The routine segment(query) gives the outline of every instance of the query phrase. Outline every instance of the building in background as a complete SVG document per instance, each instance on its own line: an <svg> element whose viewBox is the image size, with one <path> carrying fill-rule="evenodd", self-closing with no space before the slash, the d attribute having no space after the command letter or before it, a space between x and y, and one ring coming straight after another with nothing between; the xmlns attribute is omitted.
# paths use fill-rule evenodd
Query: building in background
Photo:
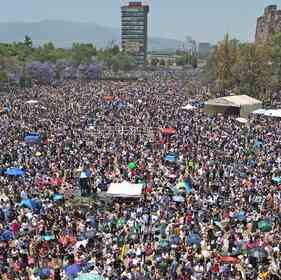
<svg viewBox="0 0 281 280"><path fill-rule="evenodd" d="M150 65L153 59L159 62L160 65L162 60L163 62L164 60L166 67L167 65L172 66L176 64L176 59L178 56L176 52L177 51L169 50L164 50L160 51L155 51L149 52L147 60Z"/></svg>
<svg viewBox="0 0 281 280"><path fill-rule="evenodd" d="M256 42L267 42L271 40L274 33L276 33L281 32L281 10L277 10L277 5L271 5L267 7L266 6L264 13L265 14L257 19L256 35L255 40L256 38Z"/></svg>
<svg viewBox="0 0 281 280"><path fill-rule="evenodd" d="M122 45L122 49L133 56L138 64L145 64L147 57L147 33L149 6L147 5L143 5L142 2L129 2L129 4L121 7L121 27L122 35L121 33Z"/></svg>
<svg viewBox="0 0 281 280"><path fill-rule="evenodd" d="M195 40L193 40L191 36L186 36L184 44L184 51L194 54L197 52L197 45Z"/></svg>
<svg viewBox="0 0 281 280"><path fill-rule="evenodd" d="M206 42L202 42L198 44L198 54L200 58L206 58L208 55L212 47L212 45L210 43Z"/></svg>

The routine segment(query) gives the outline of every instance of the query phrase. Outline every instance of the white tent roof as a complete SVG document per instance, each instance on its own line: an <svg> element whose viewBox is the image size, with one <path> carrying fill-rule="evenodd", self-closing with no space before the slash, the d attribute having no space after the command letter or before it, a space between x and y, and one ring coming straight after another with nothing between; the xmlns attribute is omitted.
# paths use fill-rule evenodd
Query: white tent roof
<svg viewBox="0 0 281 280"><path fill-rule="evenodd" d="M205 103L206 105L221 106L226 106L239 107L245 105L262 104L262 102L256 99L246 95L236 95L232 96L229 96L213 99L210 100Z"/></svg>
<svg viewBox="0 0 281 280"><path fill-rule="evenodd" d="M265 114L267 110L265 109L258 109L253 112L251 113L254 114L261 114L261 115Z"/></svg>
<svg viewBox="0 0 281 280"><path fill-rule="evenodd" d="M255 111L254 110L253 114L264 115L262 116L273 117L277 117L281 118L281 109L267 109L269 110L263 109L259 109Z"/></svg>
<svg viewBox="0 0 281 280"><path fill-rule="evenodd" d="M240 123L243 123L244 124L248 122L249 121L245 118L239 117L235 119Z"/></svg>
<svg viewBox="0 0 281 280"><path fill-rule="evenodd" d="M36 104L40 101L34 100L33 100L26 101L26 104Z"/></svg>
<svg viewBox="0 0 281 280"><path fill-rule="evenodd" d="M128 182L125 181L121 183L112 183L109 188L107 192L107 196L114 197L140 197L142 192L142 189L143 185L141 184L132 184Z"/></svg>
<svg viewBox="0 0 281 280"><path fill-rule="evenodd" d="M190 104L185 105L187 106L182 107L182 109L187 110L192 110L196 108Z"/></svg>
<svg viewBox="0 0 281 280"><path fill-rule="evenodd" d="M270 110L265 110L267 111L263 114L266 116L277 117L281 117L281 109L275 109L277 110L272 109Z"/></svg>

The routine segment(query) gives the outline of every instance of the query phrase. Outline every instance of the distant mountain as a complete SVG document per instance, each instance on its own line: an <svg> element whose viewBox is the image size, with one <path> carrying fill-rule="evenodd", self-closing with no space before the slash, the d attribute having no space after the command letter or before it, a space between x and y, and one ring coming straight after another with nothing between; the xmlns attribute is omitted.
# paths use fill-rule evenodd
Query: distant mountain
<svg viewBox="0 0 281 280"><path fill-rule="evenodd" d="M112 41L120 43L120 29L102 26L95 23L88 23L64 21L55 21L45 20L38 22L18 22L0 23L0 42L7 42L22 41L25 35L27 35L31 37L35 45L40 45L46 42L52 41L57 47L70 48L73 42L90 42L95 44L99 48L104 48ZM177 40L161 38L150 38L148 44L149 50L177 49L182 46L182 42Z"/></svg>

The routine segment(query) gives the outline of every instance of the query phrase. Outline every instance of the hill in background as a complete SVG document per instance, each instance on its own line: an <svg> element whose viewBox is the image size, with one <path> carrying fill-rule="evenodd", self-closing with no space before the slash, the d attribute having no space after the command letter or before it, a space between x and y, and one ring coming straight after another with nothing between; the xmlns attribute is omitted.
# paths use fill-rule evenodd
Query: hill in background
<svg viewBox="0 0 281 280"><path fill-rule="evenodd" d="M40 45L46 42L52 41L57 47L66 48L70 48L74 42L94 43L99 48L103 48L109 45L112 41L120 43L120 29L102 26L95 23L88 23L64 21L56 21L44 20L46 21L34 22L18 22L0 23L0 42L7 42L22 41L26 34L31 37L35 45ZM156 51L159 50L171 49L175 50L180 48L182 46L182 42L174 39L158 38L150 38L148 44L148 49Z"/></svg>

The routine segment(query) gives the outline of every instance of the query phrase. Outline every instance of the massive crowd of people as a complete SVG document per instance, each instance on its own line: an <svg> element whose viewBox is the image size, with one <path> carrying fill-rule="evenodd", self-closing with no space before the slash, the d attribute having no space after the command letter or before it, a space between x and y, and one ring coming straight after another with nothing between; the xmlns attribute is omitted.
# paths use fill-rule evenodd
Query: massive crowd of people
<svg viewBox="0 0 281 280"><path fill-rule="evenodd" d="M79 278L81 273L97 273L102 279L119 280L163 279L183 280L280 279L281 238L280 234L281 212L280 179L281 147L280 120L252 116L247 124L241 124L230 116L207 116L199 106L206 97L204 89L198 91L192 102L196 109L184 111L182 107L190 103L190 98L184 94L182 81L172 73L155 73L149 79L123 82L103 81L90 82L70 81L56 87L36 85L29 89L18 89L0 95L0 101L4 108L0 121L1 134L0 141L1 188L0 205L0 279L71 279ZM143 195L136 199L110 199L105 202L100 199L100 193L105 192L111 183L120 183L124 181L143 184ZM88 197L89 205L83 208L71 203L72 198L81 195ZM130 162L135 162L135 168L127 168Z"/></svg>

